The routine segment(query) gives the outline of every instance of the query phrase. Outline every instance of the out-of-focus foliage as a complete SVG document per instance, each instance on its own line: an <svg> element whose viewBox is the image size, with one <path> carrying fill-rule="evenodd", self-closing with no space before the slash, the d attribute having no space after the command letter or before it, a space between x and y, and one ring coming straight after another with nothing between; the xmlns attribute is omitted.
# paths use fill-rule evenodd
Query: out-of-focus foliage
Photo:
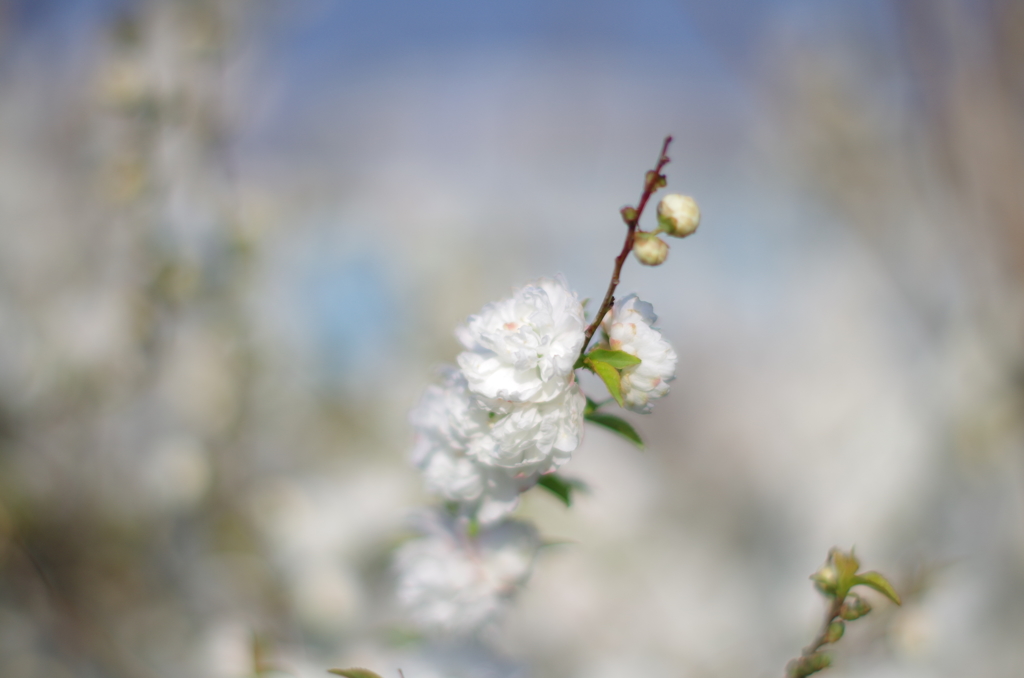
<svg viewBox="0 0 1024 678"><path fill-rule="evenodd" d="M777 673L821 618L803 575L832 543L854 543L903 595L903 608L878 605L869 621L846 630L832 676L1018 676L1024 615L1024 303L1024 137L1024 12L1014 0L838 3L563 3L336 3L319 0L5 1L0 11L0 677L321 675L331 666L402 667L406 677L538 675L742 676ZM590 429L571 470L592 490L574 494L570 511L546 493L526 498L523 508L554 541L495 645L512 662L479 645L430 645L401 627L391 609L387 563L409 508L425 502L407 460L406 412L437 362L450 362L457 349L449 328L520 281L563 270L583 294L600 299L623 228L616 211L637 194L636 176L666 133L676 135L669 185L700 199L702 228L654 272L627 262L621 291L648 290L680 358L672 393L643 427L645 454L613 432Z"/></svg>

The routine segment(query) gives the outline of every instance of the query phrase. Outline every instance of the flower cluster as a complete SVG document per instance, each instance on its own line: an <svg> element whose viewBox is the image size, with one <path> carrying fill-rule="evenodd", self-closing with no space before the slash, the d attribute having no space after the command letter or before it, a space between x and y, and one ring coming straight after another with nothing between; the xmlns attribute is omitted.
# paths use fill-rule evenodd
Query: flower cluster
<svg viewBox="0 0 1024 678"><path fill-rule="evenodd" d="M516 290L510 298L487 305L457 329L456 335L463 348L454 365L441 368L437 384L429 386L409 417L417 435L411 459L422 472L427 490L443 499L446 506L426 515L419 528L422 535L406 543L396 552L397 596L412 622L423 630L467 634L485 628L526 580L541 542L534 527L508 517L518 504L520 494L539 484L569 504L575 483L556 474L580 444L585 420L606 428L642 446L640 437L628 422L598 409L610 402L637 413L651 412L651 401L666 395L675 371L677 354L654 326L656 318L651 305L632 295L613 302L621 269L630 250L645 266L664 263L668 247L658 236L662 233L681 238L693 233L701 217L693 198L669 194L658 204L658 230L651 232L639 230L640 218L652 194L667 184L661 171L668 162L669 137L665 140L656 167L646 174L641 201L620 211L628 231L607 291L593 323L588 326L580 299L561 276L540 279ZM588 369L603 381L611 398L599 404L583 395L576 378L576 369ZM592 351L586 351L599 328L604 336Z"/></svg>
<svg viewBox="0 0 1024 678"><path fill-rule="evenodd" d="M562 276L537 280L515 291L509 299L487 305L455 332L464 349L457 357L457 365L440 368L438 382L428 387L409 417L416 434L411 460L422 472L427 490L445 500L447 511L439 510L420 527L424 535L407 543L397 552L398 598L419 627L463 634L491 620L525 580L540 542L533 527L507 518L523 493L567 463L581 441L588 403L574 375L588 336L583 307ZM602 325L606 338L600 350L624 352L634 363L618 372L624 407L639 412L650 412L650 401L666 394L677 363L675 353L652 325L655 319L651 306L631 295L609 310Z"/></svg>
<svg viewBox="0 0 1024 678"><path fill-rule="evenodd" d="M425 474L428 490L460 505L460 512L485 524L493 523L515 508L520 493L535 484L540 474L551 472L565 464L581 441L585 400L576 382L573 366L581 350L586 327L582 306L562 277L537 281L515 291L511 298L487 305L457 330L457 337L466 349L456 358L459 368L443 367L441 384L429 387L410 417L418 435L412 460Z"/></svg>

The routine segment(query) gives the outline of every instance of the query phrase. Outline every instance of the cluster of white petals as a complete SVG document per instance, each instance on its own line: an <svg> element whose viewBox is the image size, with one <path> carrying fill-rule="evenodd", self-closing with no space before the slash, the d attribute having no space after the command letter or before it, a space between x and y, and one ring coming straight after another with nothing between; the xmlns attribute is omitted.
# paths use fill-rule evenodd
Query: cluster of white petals
<svg viewBox="0 0 1024 678"><path fill-rule="evenodd" d="M471 452L474 458L484 465L500 468L514 474L545 473L555 470L569 461L571 454L578 446L582 437L586 399L577 385L573 382L553 399L537 404L519 404L492 400L491 424L489 433L476 440Z"/></svg>
<svg viewBox="0 0 1024 678"><path fill-rule="evenodd" d="M629 410L648 414L652 408L650 401L663 396L669 392L669 382L673 379L677 362L676 352L653 325L657 318L650 303L639 300L636 295L632 294L616 302L605 318L602 325L608 339L610 349L624 351L642 360L639 364L621 370L621 387L624 404Z"/></svg>
<svg viewBox="0 0 1024 678"><path fill-rule="evenodd" d="M583 344L585 323L581 305L562 277L539 280L515 291L511 298L485 306L481 313L472 316L456 332L466 349L458 357L459 368L443 368L440 383L429 387L410 417L417 435L412 461L423 471L427 490L460 505L464 511L483 524L495 522L516 507L519 494L537 482L538 476L555 470L568 461L582 438L585 398L575 382L573 365Z"/></svg>
<svg viewBox="0 0 1024 678"><path fill-rule="evenodd" d="M564 278L560 276L553 279L542 279L516 290L511 298L486 305L479 314L471 316L455 334L466 350L458 356L458 363L472 391L484 397L517 403L548 401L559 396L572 379L574 364L582 347L586 325L582 307L575 293L569 290Z"/></svg>
<svg viewBox="0 0 1024 678"><path fill-rule="evenodd" d="M487 453L496 446L491 432L495 418L482 401L468 390L465 378L454 368L446 367L441 370L441 383L429 386L409 417L417 433L412 456L413 461L423 472L427 490L449 501L459 503L482 523L493 523L517 507L519 493L536 483L537 475L525 472L511 473L506 469L482 463L476 458L479 453Z"/></svg>
<svg viewBox="0 0 1024 678"><path fill-rule="evenodd" d="M461 634L474 631L493 618L527 577L540 540L531 526L508 519L521 493L567 462L581 441L586 400L575 381L574 366L583 344L586 326L581 304L562 277L539 280L515 291L511 298L487 305L456 331L465 349L457 358L458 366L442 368L438 383L429 386L409 417L417 435L411 459L423 474L426 489L457 507L452 515L432 519L423 536L404 545L396 554L399 600L419 627Z"/></svg>
<svg viewBox="0 0 1024 678"><path fill-rule="evenodd" d="M515 291L512 297L486 306L456 331L465 350L457 356L458 367L443 367L437 384L429 386L409 417L417 435L411 458L422 472L427 490L450 503L451 515L435 516L425 528L426 536L407 543L397 552L398 598L419 627L458 633L473 631L492 619L527 576L539 542L534 528L506 517L517 505L521 493L567 462L581 441L586 400L575 380L574 366L584 343L586 324L581 305L562 277L538 280ZM621 389L627 408L640 412L650 411L650 400L665 395L677 361L673 350L654 327L653 308L633 295L616 303L603 322L610 346L641 358L641 364L621 369Z"/></svg>
<svg viewBox="0 0 1024 678"><path fill-rule="evenodd" d="M426 535L403 544L396 553L395 562L398 571L397 592L398 600L414 624L425 630L437 630L458 634L470 634L492 620L528 577L534 557L541 543L535 529L530 524L509 520L488 528L484 528L472 539L468 538L451 517L433 514L424 524Z"/></svg>

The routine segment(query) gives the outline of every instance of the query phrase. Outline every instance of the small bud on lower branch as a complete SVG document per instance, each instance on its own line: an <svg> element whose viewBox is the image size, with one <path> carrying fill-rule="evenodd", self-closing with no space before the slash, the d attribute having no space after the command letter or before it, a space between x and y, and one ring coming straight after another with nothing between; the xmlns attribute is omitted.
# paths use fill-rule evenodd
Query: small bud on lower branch
<svg viewBox="0 0 1024 678"><path fill-rule="evenodd" d="M787 678L803 678L831 666L831 658L826 654L813 654L808 656L804 656L790 661L786 666Z"/></svg>
<svg viewBox="0 0 1024 678"><path fill-rule="evenodd" d="M655 234L644 232L639 232L635 234L633 246L633 252L636 257L642 264L650 266L656 266L664 263L668 255L669 246Z"/></svg>
<svg viewBox="0 0 1024 678"><path fill-rule="evenodd" d="M850 621L857 619L869 613L872 608L868 602L855 593L851 593L847 597L841 607L839 614L842 619Z"/></svg>
<svg viewBox="0 0 1024 678"><path fill-rule="evenodd" d="M845 629L845 624L841 621L834 621L829 625L828 630L824 639L826 643L835 643L843 636Z"/></svg>
<svg viewBox="0 0 1024 678"><path fill-rule="evenodd" d="M638 218L638 212L633 206L626 206L621 209L620 212L624 222L628 225L635 224Z"/></svg>
<svg viewBox="0 0 1024 678"><path fill-rule="evenodd" d="M671 236L680 238L688 236L695 232L700 222L700 209L692 197L675 194L671 194L664 197L659 203L657 210L659 229Z"/></svg>

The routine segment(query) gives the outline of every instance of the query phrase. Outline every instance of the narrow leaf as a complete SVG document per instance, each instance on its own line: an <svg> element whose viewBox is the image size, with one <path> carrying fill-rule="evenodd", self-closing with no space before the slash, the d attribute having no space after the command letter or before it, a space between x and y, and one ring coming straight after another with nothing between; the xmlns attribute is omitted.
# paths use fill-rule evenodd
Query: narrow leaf
<svg viewBox="0 0 1024 678"><path fill-rule="evenodd" d="M618 370L611 365L605 362L592 360L588 358L587 361L588 366L603 380L610 394L620 406L624 406L624 403L621 392L621 378Z"/></svg>
<svg viewBox="0 0 1024 678"><path fill-rule="evenodd" d="M640 449L644 449L644 444L640 436L630 423L619 417L608 414L595 412L585 413L585 419L619 434L637 445Z"/></svg>
<svg viewBox="0 0 1024 678"><path fill-rule="evenodd" d="M343 676L346 678L381 678L379 675L365 668L351 668L347 669L329 669L327 673Z"/></svg>
<svg viewBox="0 0 1024 678"><path fill-rule="evenodd" d="M881 574L875 571L871 571L860 574L854 578L854 585L865 585L881 593L898 605L901 605L901 600L894 588L886 578Z"/></svg>
<svg viewBox="0 0 1024 678"><path fill-rule="evenodd" d="M544 488L556 496L568 507L572 505L572 495L574 490L586 491L586 485L578 480L564 478L554 473L550 473L541 476L538 481L538 485Z"/></svg>
<svg viewBox="0 0 1024 678"><path fill-rule="evenodd" d="M641 359L624 351L618 350L596 349L587 354L591 360L605 362L618 369L636 365L641 363Z"/></svg>

